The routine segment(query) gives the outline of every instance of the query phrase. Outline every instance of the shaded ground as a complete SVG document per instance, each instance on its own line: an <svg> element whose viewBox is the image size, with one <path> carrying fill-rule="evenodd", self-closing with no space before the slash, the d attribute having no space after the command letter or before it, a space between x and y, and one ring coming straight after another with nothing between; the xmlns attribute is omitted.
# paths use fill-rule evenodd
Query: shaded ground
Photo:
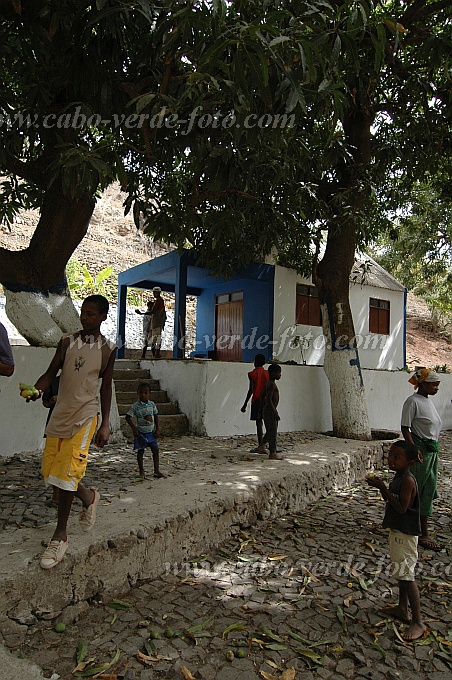
<svg viewBox="0 0 452 680"><path fill-rule="evenodd" d="M208 555L187 556L186 563L167 565L167 573L157 580L139 583L123 596L109 602L93 601L80 609L78 621L67 620L65 633L56 633L53 626L65 618L57 613L31 627L20 652L44 668L48 677L55 673L65 680L75 677L76 651L84 640L88 646L84 660L93 659L81 672L88 673L90 667L117 658L101 677L110 679L145 680L153 678L198 678L206 680L252 680L256 678L328 678L411 679L450 680L452 673L452 565L451 554L452 522L452 432L444 433L441 442L440 500L436 502L433 526L438 540L446 542L446 549L439 553L420 551L419 574L422 607L429 630L426 638L415 644L404 644L397 634L404 626L378 613L379 606L396 601L396 584L387 571L387 533L381 529L383 503L375 490L361 485L340 491L306 507L305 512L270 521L259 521L255 527L238 527L235 537ZM246 438L233 438L231 448L247 443ZM291 447L290 434L281 437L281 445ZM189 466L189 460L170 463Z"/></svg>

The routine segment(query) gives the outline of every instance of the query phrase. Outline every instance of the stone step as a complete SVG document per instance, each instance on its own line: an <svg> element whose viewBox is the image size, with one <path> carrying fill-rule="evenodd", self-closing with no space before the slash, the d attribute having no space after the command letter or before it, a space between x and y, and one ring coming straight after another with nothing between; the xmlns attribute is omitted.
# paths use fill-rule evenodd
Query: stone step
<svg viewBox="0 0 452 680"><path fill-rule="evenodd" d="M172 415L163 415L159 416L159 428L161 436L179 436L188 433L189 426L187 417L183 414L176 414ZM120 415L121 428L123 433L127 440L131 441L133 438L132 432L130 427L125 420L125 416Z"/></svg>
<svg viewBox="0 0 452 680"><path fill-rule="evenodd" d="M116 368L115 366L113 373L113 380L147 380L149 377L149 373L146 369L134 368L135 369L129 368L130 369Z"/></svg>
<svg viewBox="0 0 452 680"><path fill-rule="evenodd" d="M158 381L146 380L125 380L121 379L119 380L115 380L115 392L133 392L136 394L138 387L141 382L148 382L151 386L151 391L154 389L159 389L159 385Z"/></svg>
<svg viewBox="0 0 452 680"><path fill-rule="evenodd" d="M140 369L140 361L135 359L115 359L114 369Z"/></svg>
<svg viewBox="0 0 452 680"><path fill-rule="evenodd" d="M117 404L127 404L132 405L137 399L137 391L119 391L115 383L116 397ZM163 390L153 389L151 391L151 400L155 402L155 403L168 402L167 392Z"/></svg>
<svg viewBox="0 0 452 680"><path fill-rule="evenodd" d="M151 392L156 391L160 391L160 384L158 380L149 379L144 381L139 380L137 381L131 381L127 386L128 389L118 389L118 383L115 379L115 390L117 394L133 394L133 401L135 401L137 397L137 391L138 385L142 382L147 382L150 386ZM119 381L119 382L123 383L125 381ZM126 382L129 383L129 381Z"/></svg>
<svg viewBox="0 0 452 680"><path fill-rule="evenodd" d="M159 415L176 415L180 413L177 404L170 402L155 402L158 409ZM118 403L118 409L120 416L124 415L127 413L133 402L127 403Z"/></svg>

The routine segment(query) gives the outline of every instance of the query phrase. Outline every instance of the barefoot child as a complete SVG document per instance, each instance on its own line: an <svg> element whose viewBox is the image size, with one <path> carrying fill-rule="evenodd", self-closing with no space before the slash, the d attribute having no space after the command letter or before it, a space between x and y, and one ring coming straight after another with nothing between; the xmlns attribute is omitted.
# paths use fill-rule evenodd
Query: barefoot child
<svg viewBox="0 0 452 680"><path fill-rule="evenodd" d="M146 447L150 447L153 455L154 473L154 477L161 478L165 478L164 474L160 472L159 465L159 450L157 439L159 432L159 426L158 411L154 402L150 400L151 394L151 389L149 383L141 383L137 389L138 399L129 410L126 416L126 421L132 429L134 437L134 449L137 453L137 460L139 468L140 477L145 480L144 462L143 464L144 450ZM137 424L134 423L133 417L136 418Z"/></svg>
<svg viewBox="0 0 452 680"><path fill-rule="evenodd" d="M266 385L264 396L263 416L270 453L269 454L269 459L281 460L282 456L278 454L276 445L278 425L280 418L277 408L279 403L279 390L275 382L281 378L281 366L278 364L270 364L268 368L269 379Z"/></svg>
<svg viewBox="0 0 452 680"><path fill-rule="evenodd" d="M420 516L420 504L417 483L410 470L411 466L419 461L419 451L412 443L400 440L392 444L389 453L389 468L396 473L388 489L383 480L377 477L366 478L368 485L379 489L386 504L383 527L389 529L389 538L390 556L393 574L397 575L399 584L399 605L392 607L387 607L381 610L385 614L410 623L408 603L411 609L411 624L401 636L407 643L421 638L427 630L421 615L419 591L415 579L415 568L418 557L417 549L418 537L421 533Z"/></svg>
<svg viewBox="0 0 452 680"><path fill-rule="evenodd" d="M250 452L255 453L259 453L266 454L263 431L263 419L262 414L263 400L265 389L268 379L268 372L264 367L266 360L264 354L256 354L254 361L254 369L248 373L249 383L249 387L241 412L245 413L249 399L251 398L251 409L250 420L255 421L256 423L258 446Z"/></svg>

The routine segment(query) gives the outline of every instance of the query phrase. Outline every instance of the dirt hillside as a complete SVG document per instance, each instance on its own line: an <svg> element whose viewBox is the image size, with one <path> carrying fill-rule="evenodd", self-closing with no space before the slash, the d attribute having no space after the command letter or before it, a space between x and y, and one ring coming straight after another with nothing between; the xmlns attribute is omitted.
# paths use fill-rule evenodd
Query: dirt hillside
<svg viewBox="0 0 452 680"><path fill-rule="evenodd" d="M432 331L432 326L430 322L430 315L428 307L419 299L409 292L407 302L407 363L410 368L416 365L433 367L440 366L440 367L447 366L448 371L452 369L452 346L450 342L439 334Z"/></svg>
<svg viewBox="0 0 452 680"><path fill-rule="evenodd" d="M116 274L128 268L146 261L167 251L167 246L155 243L136 228L131 216L124 217L122 204L123 196L117 186L110 186L98 201L87 235L72 256L86 266L93 276L110 264ZM410 368L416 365L452 367L452 346L446 339L432 332L429 322L429 310L423 302L409 293L407 308L407 363ZM0 246L13 250L26 248L38 219L38 211L26 211L18 218L11 232L4 227L0 233Z"/></svg>

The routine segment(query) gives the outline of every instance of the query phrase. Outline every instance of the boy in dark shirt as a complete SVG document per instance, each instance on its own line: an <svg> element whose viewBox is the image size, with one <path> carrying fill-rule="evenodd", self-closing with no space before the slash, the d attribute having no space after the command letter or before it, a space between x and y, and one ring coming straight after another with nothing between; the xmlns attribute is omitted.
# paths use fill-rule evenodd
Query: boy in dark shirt
<svg viewBox="0 0 452 680"><path fill-rule="evenodd" d="M279 390L276 381L280 380L281 376L281 366L275 363L271 363L268 368L269 379L266 385L264 395L263 418L266 430L266 437L268 441L269 449L269 458L275 460L282 460L283 457L278 453L276 445L278 425L280 418L277 408L279 403Z"/></svg>
<svg viewBox="0 0 452 680"><path fill-rule="evenodd" d="M417 550L418 538L421 533L419 495L416 481L409 468L420 459L419 450L410 442L400 440L392 444L389 453L389 468L397 473L388 488L382 479L372 476L366 478L368 485L379 489L386 504L383 527L389 529L389 546L393 573L398 575L399 583L399 602L398 606L382 608L383 613L409 623L408 603L412 614L411 624L401 636L405 641L410 642L422 638L426 631L421 612L419 591L415 579L415 571L418 555Z"/></svg>

